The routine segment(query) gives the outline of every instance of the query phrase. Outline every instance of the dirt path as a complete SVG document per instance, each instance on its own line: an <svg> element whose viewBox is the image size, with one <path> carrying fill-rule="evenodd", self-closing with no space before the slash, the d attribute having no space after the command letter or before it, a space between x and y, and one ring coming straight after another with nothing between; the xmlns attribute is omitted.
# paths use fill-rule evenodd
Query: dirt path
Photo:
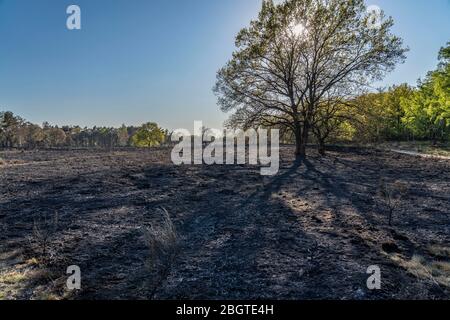
<svg viewBox="0 0 450 320"><path fill-rule="evenodd" d="M419 157L428 158L432 158L446 160L450 160L450 157L446 156L434 155L421 153L413 151L404 150L396 149L389 149L389 151L396 153L401 154Z"/></svg>

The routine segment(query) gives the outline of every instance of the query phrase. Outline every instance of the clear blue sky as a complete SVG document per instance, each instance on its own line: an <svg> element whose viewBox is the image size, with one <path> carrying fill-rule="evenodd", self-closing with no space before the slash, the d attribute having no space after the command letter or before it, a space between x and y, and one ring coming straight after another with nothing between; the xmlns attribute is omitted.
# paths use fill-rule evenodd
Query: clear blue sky
<svg viewBox="0 0 450 320"><path fill-rule="evenodd" d="M194 120L203 120L209 127L219 127L227 116L221 113L216 104L216 99L212 92L216 71L229 59L234 47L234 36L256 15L262 0L10 0L0 0L0 110L8 109L35 123L46 121L57 125L78 124L83 126L132 124L137 125L153 120L170 129L183 127L192 128ZM405 82L413 84L429 70L435 69L437 52L450 38L450 0L368 0L367 4L377 4L397 21L394 31L402 37L411 50L406 64L400 66L381 85ZM66 29L66 7L71 4L78 4L82 10L82 31L70 31Z"/></svg>

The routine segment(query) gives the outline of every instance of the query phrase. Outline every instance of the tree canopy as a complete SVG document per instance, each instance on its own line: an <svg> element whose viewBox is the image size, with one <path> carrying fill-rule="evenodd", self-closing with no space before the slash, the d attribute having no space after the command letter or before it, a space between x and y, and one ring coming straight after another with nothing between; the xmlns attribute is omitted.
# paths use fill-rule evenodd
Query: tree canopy
<svg viewBox="0 0 450 320"><path fill-rule="evenodd" d="M165 141L165 132L155 123L150 122L143 125L136 132L131 139L134 146L139 147L153 147L158 146Z"/></svg>
<svg viewBox="0 0 450 320"><path fill-rule="evenodd" d="M450 133L450 42L447 46L441 49L439 55L440 62L437 70L428 73L427 77L423 81L419 81L418 88L411 97L402 100L402 105L405 110L404 121L417 137L422 138L427 137L435 142L439 139L445 139Z"/></svg>
<svg viewBox="0 0 450 320"><path fill-rule="evenodd" d="M296 142L296 155L305 156L309 134L314 125L314 119L320 118L320 114L326 114L330 119L334 119L334 114L324 113L322 106L332 106L336 112L353 96L373 81L381 79L386 73L393 70L396 64L403 61L407 50L403 47L401 39L390 32L393 22L392 18L381 17L380 26L374 27L371 23L372 16L367 11L363 0L288 0L276 5L271 1L264 1L258 19L251 22L249 27L242 29L236 37L236 49L230 61L218 72L215 90L221 110L234 112L228 122L229 126L245 128L260 126L284 126L292 132Z"/></svg>

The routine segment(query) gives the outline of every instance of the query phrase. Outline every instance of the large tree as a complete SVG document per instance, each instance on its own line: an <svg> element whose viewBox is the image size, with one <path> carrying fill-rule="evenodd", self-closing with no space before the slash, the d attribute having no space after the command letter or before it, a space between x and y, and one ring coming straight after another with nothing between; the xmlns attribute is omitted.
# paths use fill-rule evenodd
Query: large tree
<svg viewBox="0 0 450 320"><path fill-rule="evenodd" d="M296 141L296 155L306 156L306 145L314 118L324 100L345 101L372 81L381 79L385 73L391 71L397 63L403 61L406 50L402 45L402 40L390 32L394 20L381 14L379 25L373 23L373 15L368 14L363 0L288 0L276 6L272 1L264 1L258 19L251 22L250 26L241 30L236 39L236 49L231 60L218 72L215 90L221 110L235 112L230 121L236 126L246 127L265 126L284 126L292 130Z"/></svg>

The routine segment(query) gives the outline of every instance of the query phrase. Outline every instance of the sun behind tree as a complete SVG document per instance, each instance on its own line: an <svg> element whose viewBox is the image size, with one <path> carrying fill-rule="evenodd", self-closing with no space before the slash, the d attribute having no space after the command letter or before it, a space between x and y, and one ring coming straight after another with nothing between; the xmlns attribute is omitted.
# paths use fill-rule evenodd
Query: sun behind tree
<svg viewBox="0 0 450 320"><path fill-rule="evenodd" d="M258 18L250 23L249 27L242 29L236 37L236 49L230 61L218 72L215 90L221 109L225 112L234 111L233 115L228 123L229 126L241 128L270 127L284 127L291 131L296 140L296 155L303 158L306 154L306 146L317 118L324 114L331 119L335 115L323 111L321 106L326 105L340 106L377 80L381 80L386 73L393 70L396 64L404 60L406 51L400 38L391 33L393 22L392 18L386 18L381 11L379 25L374 26L363 0L287 0L280 4L265 0Z"/></svg>

